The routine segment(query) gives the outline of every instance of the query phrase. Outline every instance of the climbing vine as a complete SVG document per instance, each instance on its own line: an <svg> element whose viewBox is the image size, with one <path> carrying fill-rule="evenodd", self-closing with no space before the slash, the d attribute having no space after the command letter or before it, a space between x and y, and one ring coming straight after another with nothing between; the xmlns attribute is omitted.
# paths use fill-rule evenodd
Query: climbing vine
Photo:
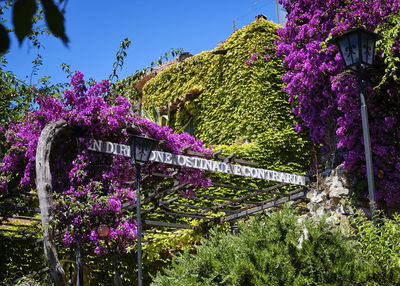
<svg viewBox="0 0 400 286"><path fill-rule="evenodd" d="M143 91L143 103L145 109L149 109L154 105L162 111L169 107L175 123L174 128L179 129L189 122L193 123L194 135L205 142L211 143L219 149L218 144L222 146L226 155L234 148L239 157L244 153L247 160L259 162L260 166L271 169L298 172L308 171L311 161L309 155L310 145L306 135L296 133L295 128L296 123L295 118L291 113L292 104L287 102L287 94L281 89L285 86L281 79L285 71L281 68L282 58L276 55L276 47L274 43L278 36L276 32L279 26L262 18L235 32L218 47L211 51L205 51L182 62L174 64L162 71L145 85ZM256 56L263 61L246 62L250 54ZM172 113L174 105L179 107ZM237 147L228 148L229 144ZM196 96L185 96L192 93Z"/></svg>

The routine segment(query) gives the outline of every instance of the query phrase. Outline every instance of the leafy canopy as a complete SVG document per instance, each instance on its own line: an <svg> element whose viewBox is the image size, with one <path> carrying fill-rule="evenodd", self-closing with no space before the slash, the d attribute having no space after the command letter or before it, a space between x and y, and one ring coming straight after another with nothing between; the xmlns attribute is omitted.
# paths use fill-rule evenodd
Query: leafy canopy
<svg viewBox="0 0 400 286"><path fill-rule="evenodd" d="M35 33L34 28L34 23L38 20L34 18L41 13L38 5L40 1L41 8L44 14L47 28L54 36L60 38L65 45L69 42L65 32L63 9L60 11L59 7L55 4L53 0L17 0L15 1L6 1L8 6L12 6L12 14L13 32L15 33L20 44L22 43L25 37L28 37ZM10 44L9 31L1 22L0 25L0 55L4 53L8 50ZM65 0L59 0L58 6L59 5Z"/></svg>

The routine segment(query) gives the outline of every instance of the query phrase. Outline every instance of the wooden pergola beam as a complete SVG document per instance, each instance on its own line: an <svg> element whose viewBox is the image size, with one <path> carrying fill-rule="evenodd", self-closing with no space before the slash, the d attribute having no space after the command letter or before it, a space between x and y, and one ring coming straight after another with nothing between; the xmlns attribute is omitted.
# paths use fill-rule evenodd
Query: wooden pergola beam
<svg viewBox="0 0 400 286"><path fill-rule="evenodd" d="M194 228L190 225L182 224L172 223L157 221L148 220L144 220L143 224L147 225L158 226L164 227L177 228L189 229L193 229Z"/></svg>
<svg viewBox="0 0 400 286"><path fill-rule="evenodd" d="M162 213L167 215L185 217L189 217L199 219L210 219L210 218L200 213L193 212L189 212L191 213L181 211L173 210L168 207L164 205L159 206L161 207L162 211L157 211L154 213Z"/></svg>
<svg viewBox="0 0 400 286"><path fill-rule="evenodd" d="M27 233L28 231L29 230L33 228L39 224L40 224L40 221L36 222L33 225L29 226L26 227L12 235L12 239L13 238L18 235ZM40 230L41 229L37 230L40 231Z"/></svg>
<svg viewBox="0 0 400 286"><path fill-rule="evenodd" d="M182 207L191 209L195 209L206 210L211 211L212 209L210 207L200 206L191 205L178 203L166 203L168 204L164 204L162 205L175 206Z"/></svg>
<svg viewBox="0 0 400 286"><path fill-rule="evenodd" d="M32 207L22 206L7 204L2 204L1 206L0 204L0 209L9 210L25 211L29 211L37 213L40 213L40 208L36 208Z"/></svg>
<svg viewBox="0 0 400 286"><path fill-rule="evenodd" d="M234 203L239 202L239 199L234 199L223 197L209 195L201 194L194 194L195 197L201 197L205 198L218 200L227 201ZM255 202L242 202L244 203L253 205L257 205L256 204Z"/></svg>
<svg viewBox="0 0 400 286"><path fill-rule="evenodd" d="M265 189L261 190L254 189L254 192L248 195L242 197L236 200L237 203L240 203L248 199L257 195L268 193L272 193L270 192L287 184L285 183L280 183L282 184L275 185ZM214 210L216 210L220 208L225 207L233 203L231 202L225 202L227 203L220 204L211 208ZM277 193L278 195L282 195L281 193ZM235 186L231 186L233 187L240 188L236 186Z"/></svg>
<svg viewBox="0 0 400 286"><path fill-rule="evenodd" d="M255 167L258 167L259 165L260 164L256 162L252 162L236 158L233 158L232 161L239 164L247 165Z"/></svg>
<svg viewBox="0 0 400 286"><path fill-rule="evenodd" d="M195 214L185 213L184 212L180 213L172 211L173 212L163 211L156 211L155 213L168 215L176 217L186 217L198 219L206 219L204 220L210 219L209 217L200 215L199 214Z"/></svg>
<svg viewBox="0 0 400 286"><path fill-rule="evenodd" d="M195 197L192 198L195 200L201 202L205 204L211 204L212 206L212 202L201 199L195 196ZM219 211L227 213L233 213L236 211L234 210L224 209L220 209Z"/></svg>
<svg viewBox="0 0 400 286"><path fill-rule="evenodd" d="M242 190L246 190L261 193L270 193L272 190L281 188L282 186L287 185L287 183L283 183L277 184L266 189L258 189L246 187L239 186L227 184L225 183L215 182L211 182L211 184L215 186L233 189Z"/></svg>
<svg viewBox="0 0 400 286"><path fill-rule="evenodd" d="M293 192L293 194L289 195L289 197L282 198L280 199L276 199L270 202L258 207L246 209L247 210L242 210L238 213L227 216L226 217L221 219L221 222L226 222L231 220L240 218L269 208L282 204L291 200L294 200L303 197L307 194L309 190L305 190L304 187Z"/></svg>
<svg viewBox="0 0 400 286"><path fill-rule="evenodd" d="M191 184L185 183L183 184L173 184L160 191L151 193L145 196L143 200L143 205L152 202L158 205L159 204L156 200L160 199L165 196L178 191L183 188L187 187ZM124 209L130 209L134 207L135 207L136 203L127 202L122 205L123 210Z"/></svg>
<svg viewBox="0 0 400 286"><path fill-rule="evenodd" d="M188 183L178 184L178 183L161 191L152 193L151 195L145 197L144 201L143 199L143 204L147 203L156 199L158 199L165 196L178 191L184 188L189 187L192 185Z"/></svg>
<svg viewBox="0 0 400 286"><path fill-rule="evenodd" d="M232 159L233 158L237 155L236 154L235 152L229 155L222 159L224 160L221 160L225 163L229 163Z"/></svg>

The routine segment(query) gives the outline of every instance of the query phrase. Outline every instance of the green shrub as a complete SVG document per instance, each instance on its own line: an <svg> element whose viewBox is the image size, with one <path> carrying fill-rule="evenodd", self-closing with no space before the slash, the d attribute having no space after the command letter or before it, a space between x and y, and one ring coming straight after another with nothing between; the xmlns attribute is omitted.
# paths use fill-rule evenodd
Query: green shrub
<svg viewBox="0 0 400 286"><path fill-rule="evenodd" d="M352 230L355 236L355 240L357 247L363 255L365 261L373 262L375 264L374 281L378 281L380 285L400 285L400 215L396 214L391 218L387 218L381 214L377 216L376 226L375 224L364 216L357 216L353 218Z"/></svg>
<svg viewBox="0 0 400 286"><path fill-rule="evenodd" d="M0 285L5 285L25 276L31 275L47 267L43 249L43 244L37 242L37 237L32 237L25 239L18 237L11 239L4 236L0 236ZM32 277L32 279L40 281L41 285L45 285L44 279L50 281L49 272L48 271Z"/></svg>
<svg viewBox="0 0 400 286"><path fill-rule="evenodd" d="M208 240L203 241L203 245L197 246L195 255L188 251L174 258L171 267L165 270L164 274L158 273L153 282L153 286L166 285L208 285L351 285L374 285L370 279L373 273L373 264L363 260L361 255L354 247L354 242L350 240L344 240L342 235L338 232L328 232L328 225L323 221L317 223L306 219L302 220L286 207L281 211L262 217L254 218L247 223L240 225L240 231L239 235L212 231Z"/></svg>

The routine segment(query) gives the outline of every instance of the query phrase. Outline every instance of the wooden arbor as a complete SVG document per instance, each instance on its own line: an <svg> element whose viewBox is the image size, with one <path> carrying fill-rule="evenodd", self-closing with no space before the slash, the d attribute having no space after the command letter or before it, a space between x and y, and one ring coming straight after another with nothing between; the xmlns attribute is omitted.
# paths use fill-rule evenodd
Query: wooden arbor
<svg viewBox="0 0 400 286"><path fill-rule="evenodd" d="M306 184L294 184L295 180L287 177L278 182L266 184L264 188L251 187L213 180L211 189L197 188L192 198L186 200L180 192L192 187L189 183L179 183L178 177L181 166L172 164L166 164L170 175L153 173L143 178L143 184L142 199L143 205L141 213L144 226L144 234L158 232L170 232L183 228L190 229L195 228L191 222L195 219L207 227L220 223L229 222L259 213L270 208L278 206L289 201L296 203L302 202L305 198L308 188ZM57 136L74 136L68 128L65 121L59 121L48 124L43 130L38 144L36 158L37 189L40 205L41 220L43 229L43 240L45 253L49 261L49 269L56 285L65 285L65 274L58 260L53 234L49 231L48 226L52 218L52 188L50 172L50 157L52 148ZM258 167L256 163L244 161L236 158L234 153L228 156L221 156L218 151L207 157L203 154L190 151L188 146L184 150L183 156L213 161L233 165L241 164L250 173ZM128 210L136 205L127 204L122 207ZM134 181L125 183L135 188ZM213 193L218 187L219 195ZM104 154L104 156L116 156L111 154Z"/></svg>

